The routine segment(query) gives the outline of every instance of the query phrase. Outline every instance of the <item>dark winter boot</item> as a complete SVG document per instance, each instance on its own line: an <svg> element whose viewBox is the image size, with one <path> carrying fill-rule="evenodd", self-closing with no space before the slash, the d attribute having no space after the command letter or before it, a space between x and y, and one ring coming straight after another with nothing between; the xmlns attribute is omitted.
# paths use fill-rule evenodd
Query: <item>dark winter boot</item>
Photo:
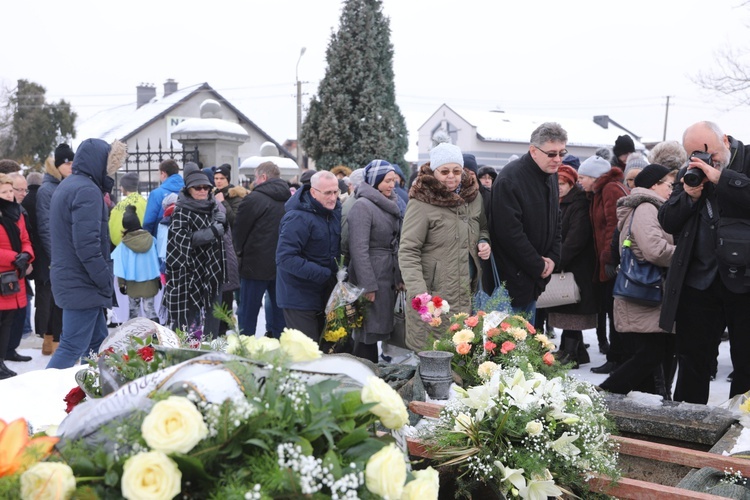
<svg viewBox="0 0 750 500"><path fill-rule="evenodd" d="M580 342L577 340L572 339L568 338L570 339L566 339L565 348L563 355L558 358L559 364L568 364L573 363L572 369L576 369L580 366L577 360L577 353Z"/></svg>
<svg viewBox="0 0 750 500"><path fill-rule="evenodd" d="M0 359L0 380L2 379L6 379L17 375L17 373L11 370L5 365L4 360Z"/></svg>

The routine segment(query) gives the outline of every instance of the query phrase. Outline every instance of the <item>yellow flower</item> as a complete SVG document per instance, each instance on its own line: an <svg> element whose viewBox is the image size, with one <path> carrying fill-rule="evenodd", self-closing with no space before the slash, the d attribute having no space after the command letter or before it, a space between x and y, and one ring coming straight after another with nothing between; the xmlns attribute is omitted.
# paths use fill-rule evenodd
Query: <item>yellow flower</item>
<svg viewBox="0 0 750 500"><path fill-rule="evenodd" d="M383 425L390 429L399 429L405 425L408 421L408 414L406 408L400 395L383 380L374 376L370 376L361 392L361 398L363 403L379 403L369 410L379 417Z"/></svg>
<svg viewBox="0 0 750 500"><path fill-rule="evenodd" d="M151 500L171 500L181 492L181 473L175 462L170 459L167 455L159 451L141 452L131 457L125 462L121 482L121 490L123 497L129 500L134 500L147 498Z"/></svg>
<svg viewBox="0 0 750 500"><path fill-rule="evenodd" d="M497 364L491 361L487 361L482 363L478 366L478 374L482 380L489 380L498 368Z"/></svg>
<svg viewBox="0 0 750 500"><path fill-rule="evenodd" d="M263 336L263 337L250 336L246 345L249 356L252 358L258 357L263 353L276 350L280 348L280 343L278 339L271 338Z"/></svg>
<svg viewBox="0 0 750 500"><path fill-rule="evenodd" d="M71 498L76 488L76 481L72 469L66 464L58 462L41 462L34 465L21 475L20 481L21 487L21 499L47 500L66 500Z"/></svg>
<svg viewBox="0 0 750 500"><path fill-rule="evenodd" d="M750 398L747 398L740 406L739 408L744 412L746 413L750 413Z"/></svg>
<svg viewBox="0 0 750 500"><path fill-rule="evenodd" d="M426 469L413 472L415 479L406 484L401 496L401 500L434 500L438 498L439 486L439 473L430 466Z"/></svg>
<svg viewBox="0 0 750 500"><path fill-rule="evenodd" d="M317 343L300 331L295 329L285 328L281 335L280 340L281 350L290 356L293 362L299 362L308 361L320 358L322 354L319 349Z"/></svg>
<svg viewBox="0 0 750 500"><path fill-rule="evenodd" d="M226 352L229 354L245 355L249 354L249 344L251 336L247 335L229 334L226 336L227 344L227 348Z"/></svg>
<svg viewBox="0 0 750 500"><path fill-rule="evenodd" d="M461 343L467 343L473 341L475 337L473 331L468 329L462 329L454 334L452 338L454 345L457 345Z"/></svg>
<svg viewBox="0 0 750 500"><path fill-rule="evenodd" d="M46 436L29 439L27 421L21 418L8 423L0 419L0 477L11 475L24 470L30 465L45 458L50 454L53 447L58 442L58 438Z"/></svg>
<svg viewBox="0 0 750 500"><path fill-rule="evenodd" d="M141 427L142 436L150 448L168 454L173 452L188 453L203 439L208 435L208 430L202 415L191 401L186 398L178 396L171 396L167 399L157 402L143 421Z"/></svg>
<svg viewBox="0 0 750 500"><path fill-rule="evenodd" d="M508 332L515 340L519 341L523 341L527 338L527 333L524 329L516 327L512 327Z"/></svg>
<svg viewBox="0 0 750 500"><path fill-rule="evenodd" d="M327 330L324 336L324 340L331 342L335 342L347 336L348 333L345 328L341 327L335 330Z"/></svg>
<svg viewBox="0 0 750 500"><path fill-rule="evenodd" d="M365 473L366 486L369 491L382 497L393 500L401 498L406 478L406 468L404 454L397 448L395 444L391 443L372 455L366 464Z"/></svg>

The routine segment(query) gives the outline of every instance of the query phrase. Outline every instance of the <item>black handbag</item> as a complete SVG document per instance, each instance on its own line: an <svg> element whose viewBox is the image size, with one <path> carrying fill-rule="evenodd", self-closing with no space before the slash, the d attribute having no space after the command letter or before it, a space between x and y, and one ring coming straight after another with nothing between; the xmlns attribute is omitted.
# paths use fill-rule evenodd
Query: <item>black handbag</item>
<svg viewBox="0 0 750 500"><path fill-rule="evenodd" d="M10 271L6 272L0 273L0 295L6 296L13 295L20 292L20 286L18 276L16 271Z"/></svg>
<svg viewBox="0 0 750 500"><path fill-rule="evenodd" d="M394 309L394 329L387 343L391 345L406 349L408 349L405 342L406 334L405 316L406 312L406 292L402 291L398 292Z"/></svg>
<svg viewBox="0 0 750 500"><path fill-rule="evenodd" d="M631 243L631 229L635 211L634 211L629 224L627 237L623 242L620 267L614 284L613 295L622 299L642 305L651 307L661 305L663 293L662 282L662 268L649 262L636 259L630 247Z"/></svg>

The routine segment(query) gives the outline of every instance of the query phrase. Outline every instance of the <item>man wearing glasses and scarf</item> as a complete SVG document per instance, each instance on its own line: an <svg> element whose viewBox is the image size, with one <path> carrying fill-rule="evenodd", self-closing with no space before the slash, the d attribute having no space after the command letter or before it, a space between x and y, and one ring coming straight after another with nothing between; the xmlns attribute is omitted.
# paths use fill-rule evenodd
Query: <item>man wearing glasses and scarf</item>
<svg viewBox="0 0 750 500"><path fill-rule="evenodd" d="M539 126L531 135L529 151L520 158L509 163L501 170L493 186L489 219L490 237L501 281L505 282L507 290L512 300L511 305L516 312L524 312L530 314L529 322L534 323L536 308L536 300L541 293L560 259L561 235L557 172L566 154L567 133L558 123L548 122Z"/></svg>

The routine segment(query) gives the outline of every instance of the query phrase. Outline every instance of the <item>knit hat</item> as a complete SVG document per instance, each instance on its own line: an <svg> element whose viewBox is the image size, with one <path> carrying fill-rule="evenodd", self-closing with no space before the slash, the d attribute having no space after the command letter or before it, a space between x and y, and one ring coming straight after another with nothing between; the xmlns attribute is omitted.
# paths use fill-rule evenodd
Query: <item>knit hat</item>
<svg viewBox="0 0 750 500"><path fill-rule="evenodd" d="M591 156L584 161L580 166L578 170L578 174L579 176L583 175L595 178L599 177L610 171L611 167L610 163L602 157L596 156Z"/></svg>
<svg viewBox="0 0 750 500"><path fill-rule="evenodd" d="M475 155L471 154L463 154L464 168L466 168L473 172L476 176L478 173L478 168L476 160Z"/></svg>
<svg viewBox="0 0 750 500"><path fill-rule="evenodd" d="M311 177L317 172L313 170L306 170L301 174L300 179L300 184L305 185L309 185L311 182Z"/></svg>
<svg viewBox="0 0 750 500"><path fill-rule="evenodd" d="M183 170L183 176L186 177L190 172L200 170L200 168L197 163L193 162L187 162L184 167Z"/></svg>
<svg viewBox="0 0 750 500"><path fill-rule="evenodd" d="M189 188L192 187L211 185L211 183L208 177L204 171L199 170L195 170L188 173L185 177L185 186Z"/></svg>
<svg viewBox="0 0 750 500"><path fill-rule="evenodd" d="M629 135L625 134L620 136L616 139L615 144L612 150L615 156L618 157L624 154L631 153L635 152L635 147L633 139Z"/></svg>
<svg viewBox="0 0 750 500"><path fill-rule="evenodd" d="M358 168L353 171L349 176L350 182L354 187L356 189L364 180L364 168Z"/></svg>
<svg viewBox="0 0 750 500"><path fill-rule="evenodd" d="M228 164L223 164L218 167L217 166L214 173L223 175L229 183L231 180L231 166Z"/></svg>
<svg viewBox="0 0 750 500"><path fill-rule="evenodd" d="M464 159L459 147L451 144L443 142L438 144L430 150L430 167L433 172L444 164L454 163L459 164L462 168L464 165Z"/></svg>
<svg viewBox="0 0 750 500"><path fill-rule="evenodd" d="M57 146L54 152L55 162L55 167L58 167L63 164L69 162L73 162L75 154L67 143L62 143Z"/></svg>
<svg viewBox="0 0 750 500"><path fill-rule="evenodd" d="M376 188L384 178L388 172L395 171L394 167L388 162L384 160L377 159L370 162L364 169L364 181L368 184Z"/></svg>
<svg viewBox="0 0 750 500"><path fill-rule="evenodd" d="M563 165L558 168L558 178L571 185L575 185L578 180L578 172L572 167L567 165Z"/></svg>
<svg viewBox="0 0 750 500"><path fill-rule="evenodd" d="M135 205L127 205L124 212L122 219L122 225L125 232L130 232L138 230L142 228L140 221L136 213L136 209Z"/></svg>
<svg viewBox="0 0 750 500"><path fill-rule="evenodd" d="M648 164L648 163L641 153L634 153L628 156L624 172L626 175L629 170L636 169L643 170Z"/></svg>
<svg viewBox="0 0 750 500"><path fill-rule="evenodd" d="M634 178L634 186L648 189L652 187L665 176L671 172L669 168L656 164L649 164Z"/></svg>
<svg viewBox="0 0 750 500"><path fill-rule="evenodd" d="M120 187L129 193L135 192L138 190L139 178L138 174L134 172L129 172L131 173L127 173L121 177L119 183Z"/></svg>
<svg viewBox="0 0 750 500"><path fill-rule="evenodd" d="M561 164L566 165L572 167L575 171L576 169L577 171L580 166L580 162L579 158L571 154L567 154L563 159Z"/></svg>
<svg viewBox="0 0 750 500"><path fill-rule="evenodd" d="M493 167L487 166L482 166L482 167L478 169L477 176L480 180L483 176L488 175L490 175L493 180L493 183L497 176L497 172Z"/></svg>

